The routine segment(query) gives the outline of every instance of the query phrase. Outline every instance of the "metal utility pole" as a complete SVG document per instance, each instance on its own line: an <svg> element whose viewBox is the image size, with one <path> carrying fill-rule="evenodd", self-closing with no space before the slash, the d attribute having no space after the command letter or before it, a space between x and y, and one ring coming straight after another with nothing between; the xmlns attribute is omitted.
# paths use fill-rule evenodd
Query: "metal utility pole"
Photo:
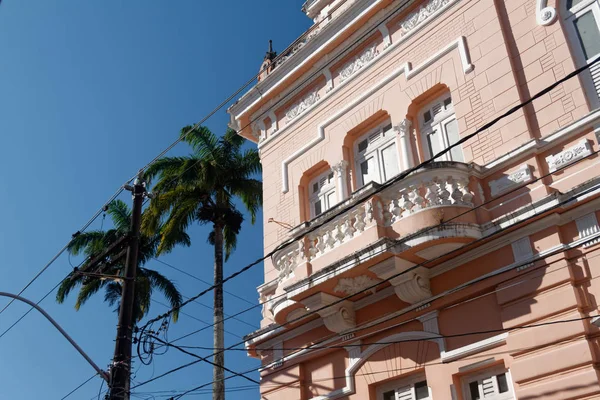
<svg viewBox="0 0 600 400"><path fill-rule="evenodd" d="M122 286L122 293L120 305L114 356L111 371L111 378L109 396L109 400L130 400L130 382L133 326L134 294L138 261L139 241L143 200L147 196L146 188L140 173L139 177L135 181L133 187L126 185L125 189L131 191L133 195L133 205L129 245L126 258L125 274Z"/></svg>

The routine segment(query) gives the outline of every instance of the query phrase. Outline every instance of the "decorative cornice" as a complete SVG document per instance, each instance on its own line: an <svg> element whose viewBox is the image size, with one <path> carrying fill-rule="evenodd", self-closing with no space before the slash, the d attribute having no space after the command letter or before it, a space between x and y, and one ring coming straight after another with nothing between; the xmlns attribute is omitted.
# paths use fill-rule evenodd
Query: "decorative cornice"
<svg viewBox="0 0 600 400"><path fill-rule="evenodd" d="M421 7L416 11L409 15L399 23L401 35L404 36L424 21L426 20L437 11L452 1L453 0L429 0L429 2Z"/></svg>
<svg viewBox="0 0 600 400"><path fill-rule="evenodd" d="M344 82L346 80L356 72L375 59L378 54L379 54L376 48L376 45L373 45L357 56L351 61L344 65L340 71L340 82Z"/></svg>
<svg viewBox="0 0 600 400"><path fill-rule="evenodd" d="M341 278L338 282L334 289L334 291L338 293L342 293L348 295L353 295L367 288L373 287L367 292L373 294L376 292L376 288L371 286L377 285L376 284L381 281L372 278L366 275L362 275L352 278Z"/></svg>
<svg viewBox="0 0 600 400"><path fill-rule="evenodd" d="M287 122L289 122L301 114L318 101L319 101L320 97L317 91L314 91L301 100L290 107L286 112L286 118Z"/></svg>
<svg viewBox="0 0 600 400"><path fill-rule="evenodd" d="M547 5L547 0L537 0L536 9L536 20L539 25L545 26L550 24L556 20L557 14L556 9Z"/></svg>

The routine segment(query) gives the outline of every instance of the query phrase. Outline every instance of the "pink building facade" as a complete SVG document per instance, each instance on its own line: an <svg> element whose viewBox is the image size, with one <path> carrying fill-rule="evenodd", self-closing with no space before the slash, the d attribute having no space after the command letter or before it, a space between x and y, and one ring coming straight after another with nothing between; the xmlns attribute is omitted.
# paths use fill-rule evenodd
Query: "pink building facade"
<svg viewBox="0 0 600 400"><path fill-rule="evenodd" d="M600 62L490 125L486 125L600 55L600 0L308 0L302 9L315 25L279 56L268 52L258 84L230 107L231 127L259 146L263 169L264 193L264 282L257 290L263 306L261 329L246 336L248 354L261 360L261 399L439 400L580 399L600 398L600 330L594 324L600 309L600 229L597 218L600 207Z"/></svg>

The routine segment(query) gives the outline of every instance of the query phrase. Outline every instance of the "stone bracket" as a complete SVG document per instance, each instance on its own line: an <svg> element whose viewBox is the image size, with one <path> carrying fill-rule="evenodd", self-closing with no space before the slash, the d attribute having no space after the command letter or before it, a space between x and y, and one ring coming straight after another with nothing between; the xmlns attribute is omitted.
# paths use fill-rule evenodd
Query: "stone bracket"
<svg viewBox="0 0 600 400"><path fill-rule="evenodd" d="M395 292L401 300L410 304L414 304L430 298L432 296L430 288L429 275L429 270L423 267L419 267L406 272L404 272L415 266L415 264L398 257L394 257L368 269L382 279L389 280L394 287Z"/></svg>
<svg viewBox="0 0 600 400"><path fill-rule="evenodd" d="M323 319L325 326L331 331L337 333L343 332L353 328L356 326L354 303L346 300L336 303L341 298L322 292L320 292L301 301L309 312L317 312Z"/></svg>

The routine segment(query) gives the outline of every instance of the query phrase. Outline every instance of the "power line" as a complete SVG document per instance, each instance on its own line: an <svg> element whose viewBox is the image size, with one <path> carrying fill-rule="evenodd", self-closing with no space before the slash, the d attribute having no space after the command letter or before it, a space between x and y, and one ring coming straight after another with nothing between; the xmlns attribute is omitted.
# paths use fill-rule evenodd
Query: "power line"
<svg viewBox="0 0 600 400"><path fill-rule="evenodd" d="M380 282L376 284L366 288L360 292L340 299L327 306L314 310L308 314L314 314L337 303L344 301L362 292L366 292L372 289L382 283L388 281L401 275L409 272L413 269L433 261L446 257L451 254L460 250L459 248L421 264L417 265ZM134 386L135 388L161 378L177 371L181 369L186 368L198 362L191 362L166 372L150 380ZM540 215L571 201L573 198L568 198L550 209L546 209L527 218L523 222L536 218ZM307 317L305 316L290 320L276 327L271 328L259 334L263 334L268 332L296 322ZM495 232L491 235L487 237L479 239L469 244L472 244L482 240L487 240L491 237L499 234L513 227L509 227ZM481 277L480 280L488 279L499 274L508 271L501 271ZM228 348L219 350L219 352L223 352L245 343L244 341L230 346ZM532 262L532 260L528 260L520 264L512 267L511 270ZM462 285L449 292L452 293L459 290L469 285ZM412 306L401 315L414 310L417 306ZM565 249L558 249L554 253L562 252ZM594 188L589 188L586 193L596 189ZM434 296L430 301L435 300L438 296ZM173 341L183 339L181 337ZM396 318L400 315L398 315L391 318ZM550 255L544 255L545 258Z"/></svg>
<svg viewBox="0 0 600 400"><path fill-rule="evenodd" d="M566 250L564 249L558 249L551 253L541 256L535 257L513 266L509 269L494 272L486 275L468 283L459 286L449 292L452 293L479 282L501 274L513 270L522 266L530 264L532 262L548 257L552 255ZM197 360L180 366L165 372L160 375L146 381L140 383L131 388L133 389L142 386L185 368L189 367L196 364L201 361ZM414 310L415 306L412 306L402 314L393 316L387 320L396 318L409 312ZM221 352L233 349L232 348L244 343L245 342L241 342L224 349L218 351L222 351ZM530 216L527 220L539 216L537 213L536 215ZM289 323L297 322L293 320L286 323L282 324L282 326ZM450 252L445 255L440 256L440 258L443 257L453 252ZM440 296L434 296L432 301ZM365 288L366 292L372 288ZM242 373L245 374L253 371L253 370ZM379 321L378 324L388 321ZM582 243L576 247L579 247L585 243ZM388 279L392 279L397 276L395 276ZM311 349L309 345L307 349ZM344 298L339 301L345 300ZM568 199L569 202L572 199ZM401 273L396 275L401 275ZM202 386L203 387L209 384ZM209 356L215 355L213 354Z"/></svg>
<svg viewBox="0 0 600 400"><path fill-rule="evenodd" d="M59 400L64 400L71 396L73 394L88 383L89 382L99 374L96 373L75 388L66 395Z"/></svg>
<svg viewBox="0 0 600 400"><path fill-rule="evenodd" d="M170 268L179 272L200 282L205 284L205 285L209 286L213 285L211 283L196 276L187 272L187 271L181 269L174 266L174 265L164 262L164 261L157 258L154 258L154 260ZM231 296L252 305L254 304L250 301L244 298L226 290L223 292Z"/></svg>
<svg viewBox="0 0 600 400"><path fill-rule="evenodd" d="M518 186L496 197L459 214L439 224L429 227L422 231L418 232L417 236L423 235L432 230L442 227L450 222L489 204L497 201L503 197L507 196L523 188L523 186ZM527 184L529 185L534 183L574 165L587 159L599 153L600 151L595 151L571 164L563 166L555 171L530 180ZM228 319L242 314L264 305L265 303L273 301L288 295L284 293L279 295L272 297L267 301L254 305L224 319L224 321ZM189 337L207 328L204 328L187 334L173 341L177 341ZM379 250L375 255L382 254L386 252L392 246L388 246ZM298 286L298 288L310 285L310 281ZM335 271L332 271L324 275L324 277L335 274Z"/></svg>
<svg viewBox="0 0 600 400"><path fill-rule="evenodd" d="M418 170L431 163L436 159L444 155L456 147L467 141L496 124L501 120L507 117L546 94L562 83L576 76L580 73L586 70L600 61L598 56L595 60L578 69L570 73L563 78L550 85L533 96L529 99L515 106L486 124L472 133L462 138L455 143L437 153L430 158L411 168L399 174L395 177L380 185L374 190L359 198L353 203L343 207L336 212L328 216L318 223L310 226L301 234L295 237L291 238L277 246L270 252L225 278L220 282L199 293L172 310L149 321L154 322L167 316L177 309L181 308L212 290L218 285L222 285L253 267L282 249L299 240L336 218L340 215L346 213L368 200L374 195L379 193L405 178L410 174Z"/></svg>

